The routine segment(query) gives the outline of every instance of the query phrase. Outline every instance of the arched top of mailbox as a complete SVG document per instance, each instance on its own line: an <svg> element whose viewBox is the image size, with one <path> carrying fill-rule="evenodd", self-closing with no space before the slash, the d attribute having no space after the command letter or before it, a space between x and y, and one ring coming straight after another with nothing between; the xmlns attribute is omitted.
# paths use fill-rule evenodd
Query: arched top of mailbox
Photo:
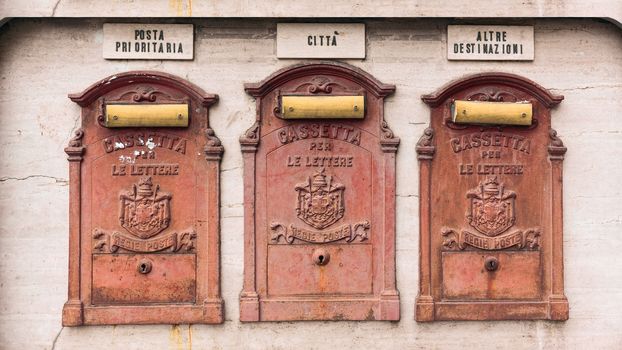
<svg viewBox="0 0 622 350"><path fill-rule="evenodd" d="M249 83L245 84L245 90L254 97L262 97L286 83L292 80L308 76L322 75L338 77L352 81L358 84L377 97L384 97L391 94L395 91L395 85L382 83L372 76L361 69L354 66L338 62L317 62L319 63L301 64L286 67L274 73L259 83Z"/></svg>
<svg viewBox="0 0 622 350"><path fill-rule="evenodd" d="M482 73L469 76L456 80L446 85L434 93L425 95L421 97L424 102L432 107L436 107L440 105L447 99L459 92L473 87L493 85L503 85L512 87L521 90L537 99L547 108L551 108L560 103L565 98L561 95L555 95L536 83L530 80L520 76L508 73L493 72L489 73Z"/></svg>
<svg viewBox="0 0 622 350"><path fill-rule="evenodd" d="M181 91L186 94L201 101L202 105L208 106L214 103L218 100L218 95L207 93L197 86L179 77L170 74L154 71L131 71L112 75L95 83L80 93L70 94L68 97L82 107L86 107L103 95L114 90L132 85L143 84L159 84Z"/></svg>

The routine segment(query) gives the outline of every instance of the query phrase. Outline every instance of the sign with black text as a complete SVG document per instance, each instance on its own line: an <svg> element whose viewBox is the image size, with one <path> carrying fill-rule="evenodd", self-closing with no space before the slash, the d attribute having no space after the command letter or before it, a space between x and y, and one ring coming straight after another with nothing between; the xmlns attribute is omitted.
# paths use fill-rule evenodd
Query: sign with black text
<svg viewBox="0 0 622 350"><path fill-rule="evenodd" d="M194 33L192 24L140 24L118 23L105 23L103 27L103 57L107 59L146 59L169 60L193 60L193 51Z"/></svg>
<svg viewBox="0 0 622 350"><path fill-rule="evenodd" d="M447 44L448 51L447 56L448 60L534 60L534 31L533 26L520 26L460 25L449 25L447 31Z"/></svg>
<svg viewBox="0 0 622 350"><path fill-rule="evenodd" d="M361 23L277 23L277 58L365 58L365 24Z"/></svg>

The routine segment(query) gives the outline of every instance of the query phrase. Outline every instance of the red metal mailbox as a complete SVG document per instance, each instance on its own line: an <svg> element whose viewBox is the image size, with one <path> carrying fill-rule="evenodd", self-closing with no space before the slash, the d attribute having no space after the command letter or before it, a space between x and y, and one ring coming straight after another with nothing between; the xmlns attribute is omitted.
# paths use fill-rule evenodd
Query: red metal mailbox
<svg viewBox="0 0 622 350"><path fill-rule="evenodd" d="M553 95L533 82L515 75L500 73L488 73L467 77L452 83L433 94L423 96L423 101L432 108L430 123L417 145L420 168L420 288L416 303L416 319L420 321L451 320L548 319L565 321L568 317L568 305L563 286L562 223L562 163L566 149L551 125L550 109L561 102L564 97Z"/></svg>
<svg viewBox="0 0 622 350"><path fill-rule="evenodd" d="M63 324L67 326L106 324L179 323L221 323L223 319L223 303L220 297L219 281L219 165L223 148L209 125L208 109L218 98L177 77L157 72L129 72L111 76L96 83L81 93L68 96L82 107L82 125L65 150L69 156L70 176L70 206L69 299L63 308Z"/></svg>
<svg viewBox="0 0 622 350"><path fill-rule="evenodd" d="M382 84L366 73L352 66L336 63L318 63L292 66L277 72L260 83L246 85L246 91L256 98L257 113L256 122L240 139L244 159L245 251L244 285L240 298L240 316L242 321L310 320L399 320L399 298L395 283L395 156L399 140L388 127L383 115L384 97L392 93L395 86Z"/></svg>

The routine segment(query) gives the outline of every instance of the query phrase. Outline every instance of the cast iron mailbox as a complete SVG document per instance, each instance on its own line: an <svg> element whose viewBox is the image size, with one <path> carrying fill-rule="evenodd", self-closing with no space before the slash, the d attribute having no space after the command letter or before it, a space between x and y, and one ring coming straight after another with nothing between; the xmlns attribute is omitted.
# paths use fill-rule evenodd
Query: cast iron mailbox
<svg viewBox="0 0 622 350"><path fill-rule="evenodd" d="M395 86L382 84L366 73L349 65L334 63L318 63L293 66L277 72L259 84L246 84L246 91L256 99L257 116L255 124L240 138L244 161L245 255L244 285L240 298L240 317L242 321L310 320L399 320L399 298L395 283L395 158L399 140L388 127L383 115L384 97L392 93Z"/></svg>
<svg viewBox="0 0 622 350"><path fill-rule="evenodd" d="M551 125L550 109L561 102L564 97L553 95L535 83L515 75L500 73L488 73L471 76L452 83L433 94L423 96L423 101L432 107L430 127L426 129L417 146L420 169L420 289L416 304L416 319L420 321L451 320L547 319L564 320L568 319L568 305L563 286L562 225L562 163L566 149Z"/></svg>
<svg viewBox="0 0 622 350"><path fill-rule="evenodd" d="M209 125L208 109L218 98L179 78L158 72L129 72L111 76L96 83L81 93L68 96L82 107L82 125L65 150L69 156L70 174L70 213L69 298L63 310L63 324L68 326L104 324L178 323L221 323L224 319L219 287L219 165L223 148Z"/></svg>

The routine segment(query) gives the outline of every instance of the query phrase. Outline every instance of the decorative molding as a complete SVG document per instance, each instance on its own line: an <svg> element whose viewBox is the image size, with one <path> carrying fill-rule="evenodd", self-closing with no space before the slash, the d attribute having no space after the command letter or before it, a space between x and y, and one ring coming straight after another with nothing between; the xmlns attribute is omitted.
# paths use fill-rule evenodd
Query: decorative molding
<svg viewBox="0 0 622 350"><path fill-rule="evenodd" d="M272 233L270 240L274 243L279 243L281 236L287 244L292 244L296 240L312 243L320 244L334 242L345 239L346 243L353 243L358 236L360 242L368 241L370 225L369 220L365 220L354 224L345 224L336 228L320 231L308 230L304 228L297 227L292 224L287 227L283 224L275 222L271 222L270 226Z"/></svg>
<svg viewBox="0 0 622 350"><path fill-rule="evenodd" d="M546 89L532 81L517 75L507 73L492 72L477 74L461 78L450 83L444 86L434 93L425 95L421 97L424 102L432 107L438 107L450 97L461 91L478 86L498 85L507 86L523 91L537 99L547 108L551 108L560 103L565 98L560 95L555 95L551 93ZM496 95L497 98L502 95Z"/></svg>
<svg viewBox="0 0 622 350"><path fill-rule="evenodd" d="M74 132L74 136L69 140L68 147L82 147L82 140L84 136L84 130L83 128L79 128Z"/></svg>
<svg viewBox="0 0 622 350"><path fill-rule="evenodd" d="M73 136L68 143L68 146L64 150L68 157L67 159L71 162L76 161L81 161L83 155L85 151L85 148L82 141L84 137L84 128L80 128L75 131Z"/></svg>
<svg viewBox="0 0 622 350"><path fill-rule="evenodd" d="M541 234L539 228L531 228L523 231L518 230L494 237L483 236L479 234L465 230L461 231L446 227L441 228L441 234L444 238L442 245L445 250L465 250L467 245L483 250L501 250L516 247L520 250L524 249L529 250L537 250L540 245L540 238Z"/></svg>
<svg viewBox="0 0 622 350"><path fill-rule="evenodd" d="M420 160L429 160L433 159L435 152L435 147L433 143L434 135L434 131L431 127L427 127L422 135L418 141L416 146L417 158Z"/></svg>
<svg viewBox="0 0 622 350"><path fill-rule="evenodd" d="M384 118L380 121L380 128L381 132L380 143L383 152L396 153L398 147L400 143L400 138L395 135Z"/></svg>
<svg viewBox="0 0 622 350"><path fill-rule="evenodd" d="M153 71L132 71L118 74L107 77L92 85L80 93L69 94L68 97L82 107L86 107L102 96L114 90L127 87L128 85L145 84L154 84L163 85L183 92L199 100L202 105L207 107L215 103L218 99L218 95L207 93L197 86L179 77L165 73ZM155 97L152 93L143 94L136 92L132 99L137 99L141 101L144 99L149 100Z"/></svg>
<svg viewBox="0 0 622 350"><path fill-rule="evenodd" d="M259 121L256 121L251 127L246 130L244 134L240 137L239 141L242 147L242 152L255 152L259 143L259 139L260 129L261 125Z"/></svg>
<svg viewBox="0 0 622 350"><path fill-rule="evenodd" d="M387 120L382 119L381 122L382 139L392 139L396 138L396 137L386 121Z"/></svg>
<svg viewBox="0 0 622 350"><path fill-rule="evenodd" d="M120 250L124 252L153 253L163 252L168 253L182 252L187 253L192 253L196 252L196 243L197 233L191 228L178 232L174 232L150 239L137 239L116 231L110 232L97 228L93 231L93 251L97 253L116 253Z"/></svg>
<svg viewBox="0 0 622 350"><path fill-rule="evenodd" d="M466 100L472 101L474 100L484 102L517 102L518 98L515 95L508 91L495 88L496 87L492 87L484 89L472 93L467 96Z"/></svg>
<svg viewBox="0 0 622 350"><path fill-rule="evenodd" d="M145 87L143 91L136 92L132 97L133 102L143 102L141 101L155 102L157 99L156 92L159 92L156 90L149 90Z"/></svg>
<svg viewBox="0 0 622 350"><path fill-rule="evenodd" d="M259 83L249 83L245 84L245 88L246 92L255 97L262 97L278 88L288 82L301 77L312 76L335 76L353 81L360 85L367 91L378 97L384 97L391 94L395 91L395 85L385 84L381 83L369 74L357 67L344 63L332 61L321 61L321 62L306 64L300 64L286 67L274 73ZM318 92L330 93L331 87L327 85L318 86L314 89Z"/></svg>
<svg viewBox="0 0 622 350"><path fill-rule="evenodd" d="M222 155L224 152L224 148L220 140L216 135L213 129L208 127L205 132L207 139L207 143L205 148L206 158L209 159L221 159Z"/></svg>
<svg viewBox="0 0 622 350"><path fill-rule="evenodd" d="M325 77L314 77L310 83L308 83L309 86L307 90L309 93L314 94L322 93L329 94L333 91L332 84L336 84L329 79Z"/></svg>
<svg viewBox="0 0 622 350"><path fill-rule="evenodd" d="M549 131L550 144L549 142L548 148L549 158L552 160L563 160L567 149L564 145L562 140L557 136L557 131L551 128Z"/></svg>

